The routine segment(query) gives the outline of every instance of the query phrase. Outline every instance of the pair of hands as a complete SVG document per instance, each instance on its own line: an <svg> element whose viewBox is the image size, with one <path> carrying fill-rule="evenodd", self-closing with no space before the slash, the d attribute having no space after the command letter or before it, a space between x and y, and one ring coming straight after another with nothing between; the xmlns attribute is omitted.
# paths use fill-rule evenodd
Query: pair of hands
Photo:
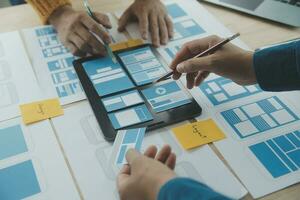
<svg viewBox="0 0 300 200"><path fill-rule="evenodd" d="M188 88L192 88L200 84L211 72L221 76L228 78L239 84L244 85L252 84L256 83L256 78L253 66L253 52L243 50L236 46L230 43L224 46L219 50L207 56L199 58L192 58L196 55L221 41L222 39L216 36L211 36L206 38L189 42L185 44L181 50L177 54L170 66L174 72L173 79L179 79L182 73L186 73L187 85ZM139 199L149 200L156 199L160 189L164 184L175 177L176 175L173 170L175 168L176 158L175 154L172 153L170 146L165 146L157 154L157 149L153 146L147 149L144 155L142 155L134 150L129 150L126 155L126 157L128 164L123 167L120 172L117 179L117 184L121 200L141 200Z"/></svg>
<svg viewBox="0 0 300 200"><path fill-rule="evenodd" d="M91 32L92 32L99 36L106 43L110 43L111 39L105 28L111 28L111 24L107 15L95 12L94 14L97 19L97 22L88 16L86 12L79 12L72 9L72 7L67 5L59 8L52 13L48 20L56 29L61 40L66 47L76 56L85 56L88 54L105 56L106 52L104 46ZM163 4L158 0L135 0L135 2L124 12L119 21L118 31L124 31L127 24L131 21L139 21L139 29L143 39L148 39L148 30L150 31L153 45L158 46L161 44L166 44L173 35L173 25Z"/></svg>
<svg viewBox="0 0 300 200"><path fill-rule="evenodd" d="M164 184L175 177L176 177L174 170L176 162L176 157L174 153L172 153L171 146L166 145L158 152L156 146L151 146L147 149L143 155L136 151L132 149L127 152L126 157L129 165L124 165L119 174L117 178L117 185L121 200L152 200L156 199L160 189Z"/></svg>
<svg viewBox="0 0 300 200"><path fill-rule="evenodd" d="M191 58L219 42L221 38L215 36L211 36L206 38L192 41L185 44L181 50L177 54L170 67L174 72L173 79L179 79L182 73L186 73L187 87L190 89L200 84L211 73L226 77L241 85L256 84L256 78L253 66L253 52L243 50L230 43L224 46L211 55L199 58ZM111 43L111 38L104 28L112 28L107 16L100 13L94 13L98 21L97 23L84 12L79 12L75 11L69 6L63 6L58 9L49 17L49 21L57 30L60 38L66 47L68 47L73 54L77 56L83 56L90 54L105 56L106 52L104 46L91 32L101 37L105 43ZM136 0L123 14L119 21L119 31L123 31L128 23L133 20L139 21L139 29L143 38L147 39L148 30L150 30L152 41L154 46L158 46L161 44L166 44L173 35L173 26L164 6L159 0Z"/></svg>

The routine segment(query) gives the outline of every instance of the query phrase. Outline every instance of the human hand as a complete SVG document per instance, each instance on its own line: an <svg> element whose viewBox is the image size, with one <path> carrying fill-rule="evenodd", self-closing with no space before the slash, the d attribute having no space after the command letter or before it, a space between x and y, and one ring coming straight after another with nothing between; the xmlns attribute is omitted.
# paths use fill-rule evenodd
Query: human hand
<svg viewBox="0 0 300 200"><path fill-rule="evenodd" d="M175 168L176 158L175 154L171 152L170 146L166 145L157 153L157 150L155 146L149 147L143 155L132 149L127 152L126 157L129 164L124 166L121 170L117 178L117 185L121 200L153 200L157 198L158 193L160 189L166 182L177 176L173 170Z"/></svg>
<svg viewBox="0 0 300 200"><path fill-rule="evenodd" d="M169 39L173 37L173 24L167 13L165 6L161 2L160 0L135 0L135 2L124 12L119 21L119 26L118 31L124 31L126 26L130 21L135 20L139 21L139 30L141 34L143 39L148 39L148 28L150 30L153 45L157 47L161 44L164 45L168 43Z"/></svg>
<svg viewBox="0 0 300 200"><path fill-rule="evenodd" d="M87 54L98 55L104 56L106 53L104 45L90 32L92 32L100 37L104 42L109 43L111 42L111 38L102 25L107 28L111 28L111 25L107 16L103 14L95 12L94 15L98 19L98 23L95 21L84 12L78 11L73 10L71 6L67 5L59 8L52 13L48 20L50 24L54 26L58 33L59 37L62 42L71 52L73 54L77 56L86 56Z"/></svg>
<svg viewBox="0 0 300 200"><path fill-rule="evenodd" d="M222 40L222 39L216 36L210 36L205 38L192 41L185 44L182 48L177 54L175 58L170 65L170 68L175 71L173 77L175 80L179 79L182 73L187 73L186 77L187 83L187 87L190 89L201 84L210 73L214 73L220 76L230 79L238 84L243 85L256 84L256 77L253 66L253 52L244 50L230 43L225 44L222 48L213 53L209 55L198 58L193 58L193 57L216 44Z"/></svg>

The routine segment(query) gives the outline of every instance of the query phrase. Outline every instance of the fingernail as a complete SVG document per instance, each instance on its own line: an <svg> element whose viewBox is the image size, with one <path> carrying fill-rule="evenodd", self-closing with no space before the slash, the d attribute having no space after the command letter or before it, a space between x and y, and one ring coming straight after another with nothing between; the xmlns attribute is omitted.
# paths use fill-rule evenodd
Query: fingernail
<svg viewBox="0 0 300 200"><path fill-rule="evenodd" d="M180 64L177 65L176 70L181 73L183 71L181 71L184 66L181 62Z"/></svg>
<svg viewBox="0 0 300 200"><path fill-rule="evenodd" d="M145 39L146 41L147 37L147 33L145 31L142 35L143 39Z"/></svg>

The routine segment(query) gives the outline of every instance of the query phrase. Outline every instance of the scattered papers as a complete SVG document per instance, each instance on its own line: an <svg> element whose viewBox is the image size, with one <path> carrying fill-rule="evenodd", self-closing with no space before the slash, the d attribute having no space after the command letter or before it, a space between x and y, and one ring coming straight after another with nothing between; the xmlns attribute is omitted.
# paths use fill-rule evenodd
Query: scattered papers
<svg viewBox="0 0 300 200"><path fill-rule="evenodd" d="M61 115L63 115L63 110L60 104L59 99L50 99L48 100L40 101L27 104L20 105L21 114L23 118L23 120L25 124L29 124L54 117Z"/></svg>
<svg viewBox="0 0 300 200"><path fill-rule="evenodd" d="M5 121L0 123L0 199L10 200L23 199L31 200L36 199L66 199L79 200L81 199L75 185L68 167L66 163L60 147L54 132L49 121L47 120L28 126L24 126L20 117L14 119Z"/></svg>
<svg viewBox="0 0 300 200"><path fill-rule="evenodd" d="M39 84L42 89L44 96L50 97L57 96L63 105L69 104L86 98L72 63L76 59L61 42L56 32L52 26L41 26L39 27L31 28L22 30L22 34L29 53L29 57L31 58L34 70L38 76L37 77ZM108 14L113 28L109 30L113 44L116 43L127 40L124 34L117 31L117 20L110 14Z"/></svg>
<svg viewBox="0 0 300 200"><path fill-rule="evenodd" d="M113 147L113 150L111 155L111 159L112 163L119 165L127 164L126 155L127 151L132 148L136 149L137 151L141 151L142 142L145 134L146 128L137 128L139 129L134 129L122 130L118 131Z"/></svg>
<svg viewBox="0 0 300 200"><path fill-rule="evenodd" d="M209 120L195 122L190 124L186 124L182 126L177 127L173 129L172 130L180 144L186 149L190 149L206 144L226 138L224 134L218 127L212 119L207 119Z"/></svg>
<svg viewBox="0 0 300 200"><path fill-rule="evenodd" d="M78 186L84 199L91 200L105 199L114 200L120 199L116 187L116 177L122 166L114 164L110 162L111 154L113 145L105 140L102 132L88 103L89 102L81 102L75 106L69 107L65 109L65 115L52 119L58 137L65 152L65 155L69 163ZM195 180L200 181L213 188L214 190L234 199L239 199L247 193L244 188L211 149L207 144L202 148L198 148L192 151L185 151L179 145L171 131L172 126L160 129L148 133L144 136L141 153L143 152L151 145L155 145L159 149L168 143L177 157L177 162L175 171L178 176L191 178Z"/></svg>

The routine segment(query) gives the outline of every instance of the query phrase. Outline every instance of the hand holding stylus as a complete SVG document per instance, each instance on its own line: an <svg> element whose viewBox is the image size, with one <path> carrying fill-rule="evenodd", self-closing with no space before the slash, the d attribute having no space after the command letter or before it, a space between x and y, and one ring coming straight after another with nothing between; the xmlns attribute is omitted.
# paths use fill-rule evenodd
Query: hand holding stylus
<svg viewBox="0 0 300 200"><path fill-rule="evenodd" d="M173 78L176 80L180 78L183 73L186 73L187 85L189 89L199 85L208 75L209 73L213 73L230 79L238 84L243 85L253 84L256 83L256 76L253 67L253 52L244 50L230 43L223 44L221 48L218 48L213 51L208 52L205 56L197 56L219 44L224 40L216 36L210 36L205 38L196 40L186 43L183 47L177 54L175 58L172 62L170 66L173 72Z"/></svg>

